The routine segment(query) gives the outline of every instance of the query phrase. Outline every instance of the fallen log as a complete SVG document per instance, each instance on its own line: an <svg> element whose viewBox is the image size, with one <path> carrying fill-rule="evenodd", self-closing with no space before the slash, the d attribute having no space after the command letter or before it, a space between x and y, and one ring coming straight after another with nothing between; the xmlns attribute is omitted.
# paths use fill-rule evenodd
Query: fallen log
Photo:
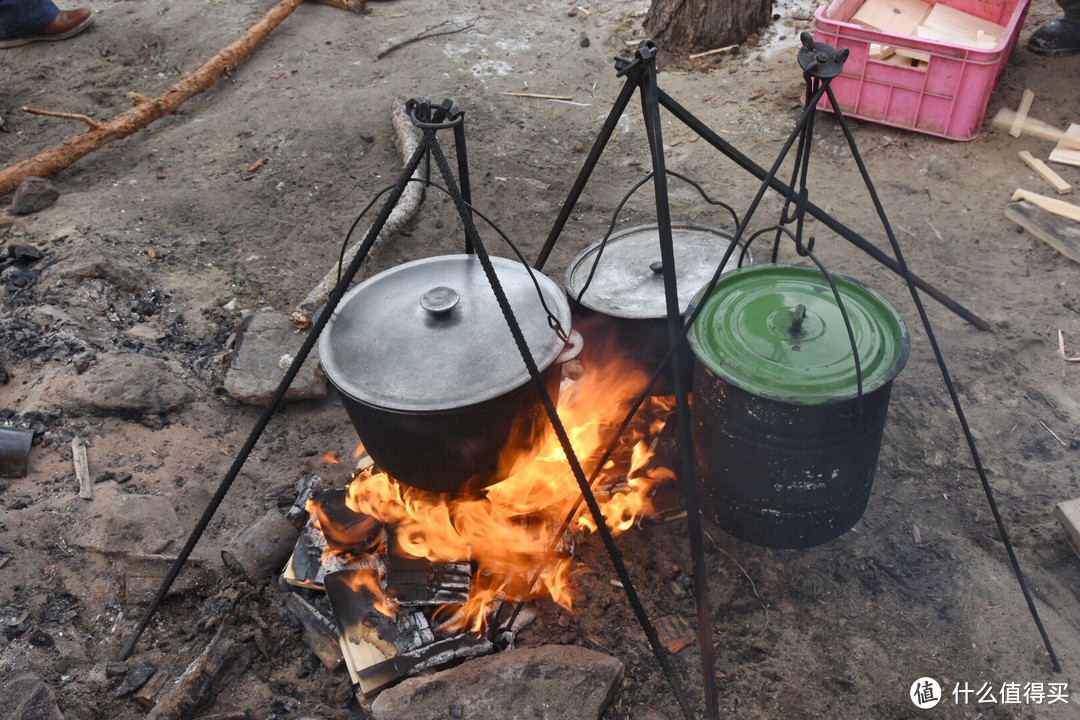
<svg viewBox="0 0 1080 720"><path fill-rule="evenodd" d="M326 302L337 283L340 269L349 265L370 230L370 225L358 236L358 240L346 250L340 262L335 264L322 279L294 309L290 316L291 323L299 329L307 329L311 325L316 311ZM376 243L380 243L398 232L410 221L423 198L423 184L410 181L376 239ZM395 132L394 136L404 164L411 158L419 144L419 136L405 108L405 99L395 98L391 110L391 123ZM421 176L419 168L412 176L417 179Z"/></svg>
<svg viewBox="0 0 1080 720"><path fill-rule="evenodd" d="M15 190L22 178L29 176L46 177L64 169L91 152L113 141L129 136L160 118L173 113L183 102L210 87L223 75L235 67L274 29L295 10L302 0L282 0L239 37L159 97L148 98L132 93L135 103L133 107L108 121L70 138L58 145L14 164L0 171L0 198Z"/></svg>

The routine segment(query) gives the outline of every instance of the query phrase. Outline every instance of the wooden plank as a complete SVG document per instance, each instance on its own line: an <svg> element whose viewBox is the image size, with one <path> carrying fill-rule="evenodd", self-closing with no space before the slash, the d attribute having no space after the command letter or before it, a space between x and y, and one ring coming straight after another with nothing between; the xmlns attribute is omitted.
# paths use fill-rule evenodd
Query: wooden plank
<svg viewBox="0 0 1080 720"><path fill-rule="evenodd" d="M1023 134L1059 142L1059 147L1065 149L1080 149L1080 128L1072 136L1047 123L1028 117L1023 124L1022 130ZM996 126L1011 129L1016 112L1009 108L1001 108L995 115L991 122ZM1055 159L1052 152L1050 159Z"/></svg>
<svg viewBox="0 0 1080 720"><path fill-rule="evenodd" d="M996 42L1008 34L1008 29L1004 26L949 6L939 2L932 7L920 24L925 26L968 37L973 41L977 40L980 32L985 36L994 38Z"/></svg>
<svg viewBox="0 0 1080 720"><path fill-rule="evenodd" d="M932 6L922 0L866 0L850 19L852 23L887 31L895 34L914 35L917 28L930 11Z"/></svg>
<svg viewBox="0 0 1080 720"><path fill-rule="evenodd" d="M873 59L882 60L887 58L894 54L895 50L890 46L877 43L871 43L868 52L868 58Z"/></svg>
<svg viewBox="0 0 1080 720"><path fill-rule="evenodd" d="M916 30L916 36L921 38L979 49L989 50L994 48L998 42L996 38L980 33L976 35L968 35L945 29L920 25Z"/></svg>
<svg viewBox="0 0 1080 720"><path fill-rule="evenodd" d="M1047 211L1025 202L1014 202L1006 207L1005 216L1074 262L1080 263L1080 225L1061 218Z"/></svg>
<svg viewBox="0 0 1080 720"><path fill-rule="evenodd" d="M1076 166L1080 166L1080 124L1071 124L1069 128L1049 156L1049 161Z"/></svg>
<svg viewBox="0 0 1080 720"><path fill-rule="evenodd" d="M1009 134L1014 137L1020 137L1032 103L1034 98L1034 93L1029 89L1025 89L1016 114L1010 127Z"/></svg>
<svg viewBox="0 0 1080 720"><path fill-rule="evenodd" d="M1041 159L1035 158L1029 151L1020 151L1018 155L1025 163L1043 179L1054 187L1059 194L1067 194L1072 192L1072 186L1048 166Z"/></svg>
<svg viewBox="0 0 1080 720"><path fill-rule="evenodd" d="M93 483L89 473L87 454L85 443L80 437L76 436L71 443L75 474L79 484L79 497L82 499L93 499Z"/></svg>
<svg viewBox="0 0 1080 720"><path fill-rule="evenodd" d="M1054 514L1067 533L1070 546L1077 555L1080 556L1080 498L1059 503L1054 509Z"/></svg>
<svg viewBox="0 0 1080 720"><path fill-rule="evenodd" d="M1034 205L1052 213L1076 222L1080 222L1080 206L1022 189L1017 189L1011 198L1013 202L1020 200L1026 200Z"/></svg>
<svg viewBox="0 0 1080 720"><path fill-rule="evenodd" d="M929 53L902 47L895 47L895 55L912 60L919 63L928 63L931 57Z"/></svg>

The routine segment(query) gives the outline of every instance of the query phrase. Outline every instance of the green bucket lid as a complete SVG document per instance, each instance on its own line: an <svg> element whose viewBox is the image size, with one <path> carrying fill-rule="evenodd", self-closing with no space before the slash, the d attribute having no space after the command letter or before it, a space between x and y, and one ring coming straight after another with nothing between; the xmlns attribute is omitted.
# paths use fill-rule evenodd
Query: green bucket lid
<svg viewBox="0 0 1080 720"><path fill-rule="evenodd" d="M700 362L727 381L759 397L810 405L857 397L858 383L851 343L835 297L825 276L814 267L770 264L744 267L723 275L688 334L689 343ZM878 294L849 277L832 274L851 324L861 366L864 395L888 383L899 373L907 359L910 341L904 322L895 309ZM704 288L693 301L695 307L703 301Z"/></svg>

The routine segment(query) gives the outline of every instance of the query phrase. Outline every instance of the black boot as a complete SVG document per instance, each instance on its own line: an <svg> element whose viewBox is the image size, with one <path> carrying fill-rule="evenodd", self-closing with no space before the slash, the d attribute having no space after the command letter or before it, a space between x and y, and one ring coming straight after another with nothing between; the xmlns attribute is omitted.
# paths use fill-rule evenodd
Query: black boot
<svg viewBox="0 0 1080 720"><path fill-rule="evenodd" d="M1028 49L1034 54L1046 56L1062 56L1080 54L1080 23L1069 22L1060 16L1045 23L1032 34L1028 42Z"/></svg>

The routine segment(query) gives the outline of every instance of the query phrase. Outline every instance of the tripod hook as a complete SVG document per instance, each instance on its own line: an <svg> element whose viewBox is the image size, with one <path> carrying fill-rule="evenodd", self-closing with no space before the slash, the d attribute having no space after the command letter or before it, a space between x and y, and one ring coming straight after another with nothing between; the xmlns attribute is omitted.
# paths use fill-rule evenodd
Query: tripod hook
<svg viewBox="0 0 1080 720"><path fill-rule="evenodd" d="M849 48L844 48L839 51L825 43L815 42L812 33L805 31L800 36L802 47L798 53L799 63L806 75L822 79L829 79L839 75L849 54Z"/></svg>
<svg viewBox="0 0 1080 720"><path fill-rule="evenodd" d="M436 130L454 128L461 125L464 119L464 111L450 100L445 98L440 104L434 104L427 100L419 98L411 98L406 103L406 109L414 126L421 129L432 129Z"/></svg>

